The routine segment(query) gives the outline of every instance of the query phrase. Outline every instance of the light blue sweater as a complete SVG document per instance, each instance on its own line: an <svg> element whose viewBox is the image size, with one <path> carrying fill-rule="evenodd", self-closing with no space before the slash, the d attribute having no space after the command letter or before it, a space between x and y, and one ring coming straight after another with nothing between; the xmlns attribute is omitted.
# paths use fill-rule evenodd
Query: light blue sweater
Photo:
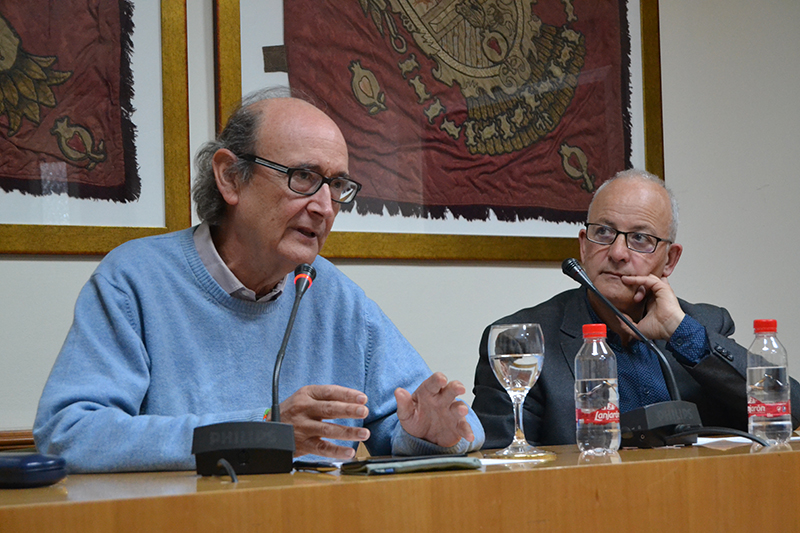
<svg viewBox="0 0 800 533"><path fill-rule="evenodd" d="M41 452L64 457L71 472L195 469L195 463L190 451L194 427L225 421L259 421L271 402L272 369L295 297L294 286L289 282L283 295L273 302L259 303L235 299L222 290L202 264L189 230L131 241L115 249L105 257L78 296L73 323L43 391L34 426L35 443ZM393 391L399 386L413 392L431 372L422 359L371 299L327 260L316 258L317 278L301 302L282 368L279 391L281 401L307 384L335 384L363 391L368 397L369 415L365 421L337 420L341 425L363 425L372 431L367 446L372 455L450 453L479 449L484 439L483 429L471 409L468 418L477 439L471 444L463 440L448 450L408 435L398 422Z"/></svg>

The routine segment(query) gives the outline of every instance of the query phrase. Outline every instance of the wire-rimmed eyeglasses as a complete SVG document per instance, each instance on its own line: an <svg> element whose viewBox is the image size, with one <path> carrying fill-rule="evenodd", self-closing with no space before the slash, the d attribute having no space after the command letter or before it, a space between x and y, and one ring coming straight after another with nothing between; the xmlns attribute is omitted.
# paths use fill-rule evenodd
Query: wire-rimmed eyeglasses
<svg viewBox="0 0 800 533"><path fill-rule="evenodd" d="M357 182L347 177L337 177L329 178L312 170L304 168L290 168L251 154L241 154L238 158L287 174L289 189L296 193L307 196L314 195L324 184L328 184L332 201L342 204L352 203L362 186Z"/></svg>
<svg viewBox="0 0 800 533"><path fill-rule="evenodd" d="M623 232L609 226L593 223L586 223L586 236L589 241L598 244L605 245L609 245L613 244L619 235L624 235L627 248L635 252L649 254L654 253L660 241L672 244L673 240L663 239L649 234L638 232Z"/></svg>

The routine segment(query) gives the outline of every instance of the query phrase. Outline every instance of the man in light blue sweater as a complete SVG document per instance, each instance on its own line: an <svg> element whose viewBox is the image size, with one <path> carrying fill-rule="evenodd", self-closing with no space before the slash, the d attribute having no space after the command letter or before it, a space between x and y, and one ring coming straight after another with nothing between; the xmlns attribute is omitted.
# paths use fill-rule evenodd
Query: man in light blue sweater
<svg viewBox="0 0 800 533"><path fill-rule="evenodd" d="M354 456L356 444L363 441L372 455L456 453L480 449L485 436L476 415L457 396L466 392L462 384L433 373L376 304L319 253L342 203L351 203L361 186L349 178L347 146L336 124L316 107L281 90L252 94L232 116L222 134L199 151L193 194L202 224L195 228L129 242L108 253L79 295L73 323L45 387L33 430L39 451L64 457L71 472L195 469L191 448L194 427L225 421L261 421L270 402L272 370L295 297L294 286L285 280L299 263L314 263L318 276L299 308L280 378L281 421L293 425L297 456L311 455L346 460Z"/></svg>

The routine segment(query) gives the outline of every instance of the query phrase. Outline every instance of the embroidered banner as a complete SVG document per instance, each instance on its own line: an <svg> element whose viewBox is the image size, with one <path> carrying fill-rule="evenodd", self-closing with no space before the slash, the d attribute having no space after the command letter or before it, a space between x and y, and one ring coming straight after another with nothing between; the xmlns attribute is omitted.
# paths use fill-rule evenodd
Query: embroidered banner
<svg viewBox="0 0 800 533"><path fill-rule="evenodd" d="M34 195L65 193L72 197L102 199L126 202L138 199L141 186L136 162L135 143L135 128L130 119L133 90L130 63L133 6L129 1L81 0L4 0L0 7L0 166L0 188L7 192L15 190Z"/></svg>
<svg viewBox="0 0 800 533"><path fill-rule="evenodd" d="M542 218L549 221L583 221L592 193L603 180L629 166L630 146L627 18L625 0L610 0L575 3L571 0L355 0L322 3L315 0L284 0L284 34L290 85L322 99L349 142L351 175L364 186L354 206L360 213L373 212L440 218L449 212L469 220L485 220L493 210L499 220Z"/></svg>

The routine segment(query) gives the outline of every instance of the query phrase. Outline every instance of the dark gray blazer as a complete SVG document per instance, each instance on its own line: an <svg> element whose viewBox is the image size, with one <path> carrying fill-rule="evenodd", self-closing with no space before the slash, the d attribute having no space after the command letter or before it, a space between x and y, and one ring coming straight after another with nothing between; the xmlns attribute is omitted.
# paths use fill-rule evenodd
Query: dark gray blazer
<svg viewBox="0 0 800 533"><path fill-rule="evenodd" d="M592 322L584 288L564 292L535 307L524 309L499 320L494 324L527 323L532 322L541 324L545 340L545 357L540 377L529 393L524 404L523 427L528 441L538 445L575 444L574 359L582 343L582 325ZM695 366L685 366L670 356L665 341L655 341L667 357L673 370L682 399L696 404L704 426L718 426L747 431L746 398L746 349L727 337L734 333L734 323L726 309L707 304L691 304L679 299L682 309L706 328L711 353ZM483 424L486 434L485 448L503 448L511 442L514 430L512 406L509 396L496 379L488 362L487 347L489 327L483 333L479 349L480 355L476 370L473 408ZM792 378L791 387L793 428L800 425L800 385Z"/></svg>

